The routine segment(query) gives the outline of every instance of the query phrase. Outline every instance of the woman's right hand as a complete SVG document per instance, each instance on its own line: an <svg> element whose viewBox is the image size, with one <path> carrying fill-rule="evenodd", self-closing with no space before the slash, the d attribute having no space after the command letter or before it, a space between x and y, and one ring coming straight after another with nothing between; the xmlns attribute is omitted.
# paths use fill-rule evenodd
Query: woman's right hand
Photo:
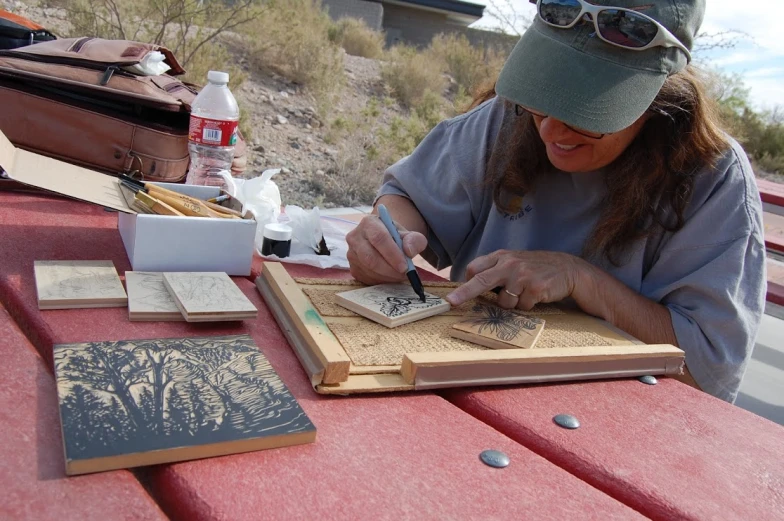
<svg viewBox="0 0 784 521"><path fill-rule="evenodd" d="M357 227L347 234L346 239L348 246L347 258L352 276L359 281L369 285L398 282L406 278L407 263L401 251L386 228L377 215L369 215L361 220ZM406 255L412 258L422 252L427 246L427 239L423 234L413 231L408 231L397 225Z"/></svg>

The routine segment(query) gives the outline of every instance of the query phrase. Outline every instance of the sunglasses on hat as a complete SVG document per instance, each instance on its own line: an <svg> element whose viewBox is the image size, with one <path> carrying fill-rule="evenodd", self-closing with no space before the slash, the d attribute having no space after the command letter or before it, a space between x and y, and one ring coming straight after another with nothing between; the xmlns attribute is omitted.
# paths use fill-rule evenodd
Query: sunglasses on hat
<svg viewBox="0 0 784 521"><path fill-rule="evenodd" d="M692 61L690 52L670 31L653 18L633 10L624 8L592 5L584 0L536 0L538 17L545 23L556 28L568 29L574 26L588 14L594 25L596 34L600 39L612 45L632 50L641 51L657 46L670 47L677 47L685 53L688 61Z"/></svg>

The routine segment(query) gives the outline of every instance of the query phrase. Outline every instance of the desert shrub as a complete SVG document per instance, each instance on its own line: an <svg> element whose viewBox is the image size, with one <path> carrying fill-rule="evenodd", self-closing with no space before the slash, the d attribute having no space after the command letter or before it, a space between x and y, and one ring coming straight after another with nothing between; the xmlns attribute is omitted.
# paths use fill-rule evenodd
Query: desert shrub
<svg viewBox="0 0 784 521"><path fill-rule="evenodd" d="M348 206L369 205L373 202L377 189L379 188L384 166L374 157L367 155L365 139L346 140L339 146L334 165L324 176L323 188L326 198L338 206Z"/></svg>
<svg viewBox="0 0 784 521"><path fill-rule="evenodd" d="M325 143L330 144L334 144L345 138L350 132L354 131L361 122L353 116L347 116L340 115L328 121L326 127L323 138Z"/></svg>
<svg viewBox="0 0 784 521"><path fill-rule="evenodd" d="M755 161L755 166L758 166L762 171L784 175L784 155L771 156L771 154L765 153ZM783 178L780 182L784 181Z"/></svg>
<svg viewBox="0 0 784 521"><path fill-rule="evenodd" d="M222 42L215 42L204 46L203 51L193 56L185 67L187 73L180 77L181 80L193 83L199 86L207 85L207 73L211 70L225 71L230 74L229 86L231 90L235 92L244 83L247 78L247 74L239 67L235 65L231 55Z"/></svg>
<svg viewBox="0 0 784 521"><path fill-rule="evenodd" d="M433 59L441 64L442 71L448 73L465 92L470 94L482 84L497 77L503 65L505 58L501 53L492 48L486 47L474 47L463 34L440 34L434 37L427 51Z"/></svg>
<svg viewBox="0 0 784 521"><path fill-rule="evenodd" d="M161 45L171 50L188 73L184 79L202 85L206 80L206 72L211 69L227 71L232 77L232 87L237 87L244 78L236 67L231 66L228 54L220 43L221 38L258 17L268 8L263 0L237 0L233 2L224 2L220 0L71 0L63 4L71 28L68 36L93 36L111 39L125 39Z"/></svg>
<svg viewBox="0 0 784 521"><path fill-rule="evenodd" d="M408 115L393 117L388 126L378 129L378 154L381 161L388 165L411 153L424 138L430 130L447 116L450 108L445 99L431 91L427 91L423 96L419 104L410 111Z"/></svg>
<svg viewBox="0 0 784 521"><path fill-rule="evenodd" d="M337 150L334 165L319 181L325 196L332 202L339 205L371 204L380 185L384 170L393 163L412 152L433 126L443 119L444 113L449 111L449 102L431 91L427 91L418 105L402 115L391 116L384 110L390 108L389 98L372 98L363 106L342 114L328 123L328 134Z"/></svg>
<svg viewBox="0 0 784 521"><path fill-rule="evenodd" d="M331 29L329 35L330 40L341 46L350 55L358 56L375 59L382 56L384 49L384 34L368 27L363 20L352 18L343 18L336 23Z"/></svg>
<svg viewBox="0 0 784 521"><path fill-rule="evenodd" d="M765 111L754 110L750 98L750 90L744 83L740 75L727 73L714 69L702 70L705 76L710 95L718 102L720 115L727 130L740 142L751 159L754 167L770 173L784 174L784 108L780 107Z"/></svg>
<svg viewBox="0 0 784 521"><path fill-rule="evenodd" d="M306 86L317 100L319 111L323 114L332 101L334 95L344 82L343 52L338 45L330 41L329 34L332 23L326 12L322 10L320 0L268 0L262 14L242 29L242 42L252 64L262 69L275 71L290 80Z"/></svg>
<svg viewBox="0 0 784 521"><path fill-rule="evenodd" d="M416 106L424 97L426 92L429 91L440 94L446 83L438 63L434 62L430 54L417 51L414 47L399 45L386 52L385 61L382 65L381 76L393 96L404 106L410 108Z"/></svg>
<svg viewBox="0 0 784 521"><path fill-rule="evenodd" d="M251 112L245 102L240 99L237 99L240 113L240 118L238 123L240 132L246 141L248 147L250 147L254 137L252 116L251 118Z"/></svg>

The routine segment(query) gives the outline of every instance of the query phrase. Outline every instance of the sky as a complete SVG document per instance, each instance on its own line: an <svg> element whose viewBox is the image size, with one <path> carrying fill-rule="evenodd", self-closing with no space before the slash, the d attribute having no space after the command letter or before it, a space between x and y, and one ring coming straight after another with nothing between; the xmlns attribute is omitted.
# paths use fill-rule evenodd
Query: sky
<svg viewBox="0 0 784 521"><path fill-rule="evenodd" d="M742 31L754 37L740 39L734 48L705 51L695 54L695 61L717 68L728 73L739 74L750 91L750 99L754 107L759 110L773 109L776 105L784 108L784 0L706 0L706 12L701 31L712 33L730 30ZM531 18L535 13L535 6L527 0L470 0L471 2L488 6L482 19L471 27L492 27L498 24L487 14L492 6L504 13L510 4L517 13Z"/></svg>

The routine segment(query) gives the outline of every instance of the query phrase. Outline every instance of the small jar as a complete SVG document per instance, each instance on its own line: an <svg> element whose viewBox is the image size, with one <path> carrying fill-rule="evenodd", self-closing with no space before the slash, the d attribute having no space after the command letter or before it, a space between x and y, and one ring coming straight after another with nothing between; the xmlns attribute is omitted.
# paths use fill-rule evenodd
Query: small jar
<svg viewBox="0 0 784 521"><path fill-rule="evenodd" d="M292 232L292 228L284 224L273 223L265 224L263 235L263 240L261 252L263 256L275 255L280 258L288 257L290 253Z"/></svg>

